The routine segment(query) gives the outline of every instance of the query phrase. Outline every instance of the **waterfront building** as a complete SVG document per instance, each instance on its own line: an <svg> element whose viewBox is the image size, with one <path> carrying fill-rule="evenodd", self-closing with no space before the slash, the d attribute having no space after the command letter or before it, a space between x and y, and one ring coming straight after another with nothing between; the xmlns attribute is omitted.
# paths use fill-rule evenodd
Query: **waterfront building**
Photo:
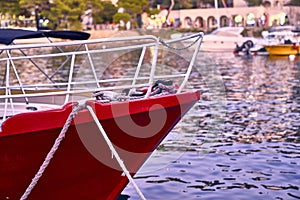
<svg viewBox="0 0 300 200"><path fill-rule="evenodd" d="M244 0L229 0L222 4L222 7L214 7L214 5L206 4L198 4L198 8L188 9L173 10L168 15L168 11L166 9L161 11L161 12L157 17L164 21L167 15L169 19L164 23L168 25L176 28L191 29L199 29L207 31L220 27L229 26L238 26L258 28L267 28L271 26L286 25L295 25L300 24L300 6L285 6L290 0L264 0L262 6L254 6L250 7ZM143 21L144 25L149 28L160 27L155 24L156 19L151 19L149 15L148 19Z"/></svg>
<svg viewBox="0 0 300 200"><path fill-rule="evenodd" d="M266 27L290 24L295 25L300 24L300 7L294 6L285 6L280 3L271 3L269 3L273 6L268 6L244 7L240 7L220 8L190 9L172 10L168 18L173 21L178 21L180 25L180 28L191 29L199 29L208 30L213 29L218 27L229 26L257 27ZM242 6L241 1L240 0L236 0L233 2L238 4L236 5Z"/></svg>

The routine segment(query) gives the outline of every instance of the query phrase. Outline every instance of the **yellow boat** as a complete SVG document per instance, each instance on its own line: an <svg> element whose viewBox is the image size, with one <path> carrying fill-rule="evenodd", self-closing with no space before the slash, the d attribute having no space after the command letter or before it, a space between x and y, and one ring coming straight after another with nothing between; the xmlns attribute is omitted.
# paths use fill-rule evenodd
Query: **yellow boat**
<svg viewBox="0 0 300 200"><path fill-rule="evenodd" d="M269 54L270 55L300 55L300 48L299 44L278 44L276 45L266 45L264 46L266 50Z"/></svg>

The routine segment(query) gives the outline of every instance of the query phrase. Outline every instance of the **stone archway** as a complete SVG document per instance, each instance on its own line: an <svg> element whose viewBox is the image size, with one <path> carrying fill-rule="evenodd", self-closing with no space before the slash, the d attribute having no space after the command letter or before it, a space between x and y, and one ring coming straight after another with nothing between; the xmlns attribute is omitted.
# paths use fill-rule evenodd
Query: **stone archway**
<svg viewBox="0 0 300 200"><path fill-rule="evenodd" d="M193 22L191 18L189 17L185 17L184 22L184 27L186 28L190 28L188 29L193 28Z"/></svg>
<svg viewBox="0 0 300 200"><path fill-rule="evenodd" d="M204 29L205 28L204 25L204 19L201 17L196 17L194 24L194 27L197 28Z"/></svg>
<svg viewBox="0 0 300 200"><path fill-rule="evenodd" d="M217 27L218 26L217 21L217 19L213 16L209 16L207 19L207 29L210 30Z"/></svg>
<svg viewBox="0 0 300 200"><path fill-rule="evenodd" d="M230 19L226 16L224 15L220 17L220 27L223 27L230 26Z"/></svg>
<svg viewBox="0 0 300 200"><path fill-rule="evenodd" d="M271 7L271 2L267 0L268 1L264 1L263 4L264 7Z"/></svg>

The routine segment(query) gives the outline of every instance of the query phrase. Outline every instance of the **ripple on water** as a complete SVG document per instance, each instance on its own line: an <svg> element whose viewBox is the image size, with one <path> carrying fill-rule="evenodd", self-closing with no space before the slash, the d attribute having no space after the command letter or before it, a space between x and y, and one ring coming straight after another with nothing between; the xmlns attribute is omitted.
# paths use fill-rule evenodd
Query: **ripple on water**
<svg viewBox="0 0 300 200"><path fill-rule="evenodd" d="M284 58L256 57L246 59L225 54L205 54L206 57L198 59L204 61L205 66L199 63L199 77L193 74L193 86L201 90L202 98L183 120L166 139L156 155L157 160L162 159L166 152L173 153L179 152L180 156L170 160L158 169L151 171L138 173L136 180L148 199L210 199L214 200L235 199L261 199L265 200L272 199L300 199L300 91L299 86L300 78L300 61L290 62ZM122 192L129 195L131 199L139 199L130 185ZM214 65L218 77L222 79L223 84L213 85L216 78L213 73L209 73ZM225 95L221 99L222 92L216 93L214 88L224 86ZM146 165L150 165L154 161L150 159Z"/></svg>

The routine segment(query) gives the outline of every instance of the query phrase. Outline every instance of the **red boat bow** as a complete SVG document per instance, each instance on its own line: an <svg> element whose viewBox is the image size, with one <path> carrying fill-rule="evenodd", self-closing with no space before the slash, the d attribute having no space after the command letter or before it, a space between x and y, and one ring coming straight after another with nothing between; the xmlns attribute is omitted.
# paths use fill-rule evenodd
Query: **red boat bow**
<svg viewBox="0 0 300 200"><path fill-rule="evenodd" d="M152 35L85 40L90 34L71 31L38 32L15 30L0 30L0 41L8 46L0 45L0 78L2 83L0 87L0 199L64 200L116 199L130 180L139 194L139 190L132 177L166 136L184 115L200 98L200 91L183 91L186 85L201 44L203 33L198 33L173 40L165 41ZM30 39L45 37L77 40L45 43L14 43L15 39ZM166 70L169 66L160 64L161 58L165 58L167 49L172 49L171 59L181 59L184 66L170 66L170 70ZM186 49L193 45L197 46L188 59L182 58L173 52ZM176 47L182 40L195 39L193 43L182 48Z"/></svg>
<svg viewBox="0 0 300 200"><path fill-rule="evenodd" d="M122 171L115 159L111 157L111 152L98 130L87 110L81 110L66 133L66 137L59 148L36 186L30 194L30 199L116 199L128 182L127 176L122 175ZM153 151L181 118L199 99L199 91L184 93L123 102L104 104L93 101L86 102L92 106L103 127L132 175L136 173L139 168ZM47 155L72 109L75 103L70 103L60 109L19 114L10 118L3 123L0 135L0 198L19 199L22 195ZM166 115L165 121L158 131L153 135L153 127L149 125L153 119L157 118L161 119L161 115ZM140 129L132 129L133 124L127 123L134 123Z"/></svg>

